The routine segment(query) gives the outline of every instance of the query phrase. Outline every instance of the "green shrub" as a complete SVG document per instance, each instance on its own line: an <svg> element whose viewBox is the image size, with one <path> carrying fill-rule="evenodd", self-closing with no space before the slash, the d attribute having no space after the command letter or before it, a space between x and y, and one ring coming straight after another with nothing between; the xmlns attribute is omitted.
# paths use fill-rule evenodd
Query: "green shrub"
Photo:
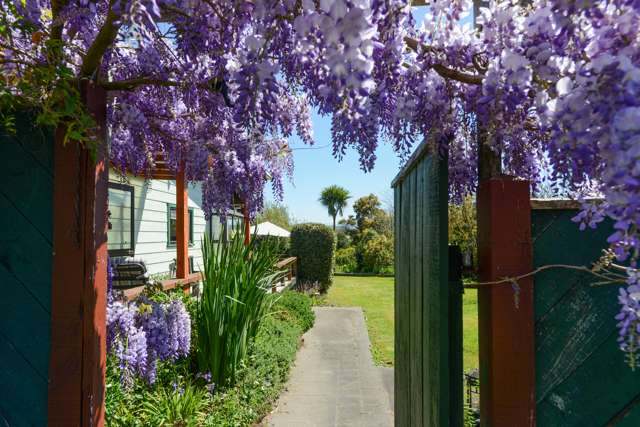
<svg viewBox="0 0 640 427"><path fill-rule="evenodd" d="M326 291L332 282L333 274L335 248L336 244L335 239L335 234L331 228L322 224L308 223L294 226L291 233L290 242L292 255L298 257L298 281L303 285L309 283L317 283L321 285L321 291Z"/></svg>
<svg viewBox="0 0 640 427"><path fill-rule="evenodd" d="M394 252L393 241L390 237L373 232L367 235L367 238L360 242L362 261L362 271L377 273L389 272L393 268L394 256Z"/></svg>
<svg viewBox="0 0 640 427"><path fill-rule="evenodd" d="M255 239L245 246L242 235L238 234L228 244L214 243L205 237L202 247L204 261L203 288L197 315L198 341L197 354L200 372L210 372L214 383L218 385L233 383L240 363L247 353L249 345L256 335L259 325L265 314L269 312L272 299L268 298L268 294L274 282L281 273L274 271L274 266L278 258L277 247L267 244L257 245Z"/></svg>
<svg viewBox="0 0 640 427"><path fill-rule="evenodd" d="M336 270L343 272L356 272L358 268L356 256L356 249L353 245L345 248L337 250L335 258Z"/></svg>
<svg viewBox="0 0 640 427"><path fill-rule="evenodd" d="M315 315L312 309L311 310L312 303L311 299L306 295L295 291L286 291L279 295L274 307L274 311L288 313L298 322L303 332L305 332L312 327L315 320Z"/></svg>
<svg viewBox="0 0 640 427"><path fill-rule="evenodd" d="M336 233L336 246L337 250L348 248L351 244L352 242L352 238L344 231L339 231L337 232Z"/></svg>

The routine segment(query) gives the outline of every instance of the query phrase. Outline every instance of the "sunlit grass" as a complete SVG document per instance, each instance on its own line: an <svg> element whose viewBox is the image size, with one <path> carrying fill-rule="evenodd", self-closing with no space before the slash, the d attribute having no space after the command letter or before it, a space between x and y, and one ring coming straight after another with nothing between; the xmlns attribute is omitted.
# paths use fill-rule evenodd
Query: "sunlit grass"
<svg viewBox="0 0 640 427"><path fill-rule="evenodd" d="M372 346L372 354L376 364L381 365L392 366L394 358L394 279L385 277L354 277L336 276L328 294L318 299L318 304L325 305L347 307L359 306L363 309ZM475 290L466 290L463 299L463 362L464 370L468 371L478 367L477 303Z"/></svg>

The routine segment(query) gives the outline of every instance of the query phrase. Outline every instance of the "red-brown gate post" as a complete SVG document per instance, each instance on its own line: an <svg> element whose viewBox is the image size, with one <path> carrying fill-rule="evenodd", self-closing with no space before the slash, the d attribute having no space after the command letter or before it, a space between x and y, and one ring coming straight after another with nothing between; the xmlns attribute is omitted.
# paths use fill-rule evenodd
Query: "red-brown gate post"
<svg viewBox="0 0 640 427"><path fill-rule="evenodd" d="M49 368L48 418L49 426L104 426L106 351L106 329L107 195L108 171L106 137L106 93L84 81L82 91L85 104L96 120L98 146L95 161L88 150L76 142L63 143L63 129L57 129L54 145L53 246L51 304L51 342Z"/></svg>
<svg viewBox="0 0 640 427"><path fill-rule="evenodd" d="M535 425L535 368L533 278L519 279L517 287L507 283L495 285L481 286L478 292L480 357L480 385L481 425L489 427L515 427ZM532 268L531 220L529 182L505 177L482 180L478 187L477 203L479 274L481 282L493 281L529 273Z"/></svg>

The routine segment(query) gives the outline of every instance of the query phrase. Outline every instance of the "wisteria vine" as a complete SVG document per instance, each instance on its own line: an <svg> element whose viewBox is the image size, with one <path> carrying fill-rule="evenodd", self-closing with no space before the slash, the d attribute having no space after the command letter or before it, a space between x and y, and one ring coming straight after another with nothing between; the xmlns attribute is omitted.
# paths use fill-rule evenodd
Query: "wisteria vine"
<svg viewBox="0 0 640 427"><path fill-rule="evenodd" d="M158 361L174 361L189 354L191 339L191 319L182 301L174 300L168 303L159 303L142 298L134 302L127 302L118 300L109 292L107 306L107 351L117 359L123 384L128 387L132 385L136 376L143 379L149 384L155 383Z"/></svg>
<svg viewBox="0 0 640 427"><path fill-rule="evenodd" d="M378 142L389 141L400 154L407 154L416 142L426 138L441 152L449 152L451 197L456 201L477 188L478 143L500 155L504 173L531 180L534 186L550 179L569 192L593 187L605 202L590 206L576 219L594 227L606 216L614 221L615 233L608 239L619 261L629 264L628 286L639 286L637 270L640 244L640 1L579 2L567 0L491 1L478 18L479 27L459 25L471 7L469 0L434 0L423 23L415 23L407 0L1 0L0 17L0 106L20 101L49 106L50 122L68 122L78 108L50 108L73 91L81 79L91 80L109 91L108 112L111 160L120 170L149 175L160 159L175 172L184 166L188 179L202 181L206 214L229 208L237 195L246 199L253 214L261 209L264 185L271 181L276 194L282 194L282 180L294 168L287 139L296 132L305 143L313 143L310 109L332 117L333 152L338 157L355 148L365 171L374 167ZM625 291L620 331L625 343L640 324L635 291ZM79 137L86 126L75 127Z"/></svg>

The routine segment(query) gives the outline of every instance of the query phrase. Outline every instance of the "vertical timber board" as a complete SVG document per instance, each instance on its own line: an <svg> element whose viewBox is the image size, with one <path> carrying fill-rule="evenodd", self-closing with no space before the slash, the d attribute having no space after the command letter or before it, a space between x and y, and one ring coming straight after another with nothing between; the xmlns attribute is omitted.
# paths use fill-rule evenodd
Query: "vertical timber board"
<svg viewBox="0 0 640 427"><path fill-rule="evenodd" d="M464 405L463 394L463 385L462 381L463 375L463 333L462 310L462 296L463 292L462 281L462 254L459 246L449 246L449 290L449 334L450 338L449 367L450 376L449 377L450 395L449 400L450 410L449 427L463 427L463 409Z"/></svg>
<svg viewBox="0 0 640 427"><path fill-rule="evenodd" d="M422 301L420 300L422 284L421 279L421 264L422 260L421 253L422 236L419 235L421 229L420 220L422 213L421 208L420 173L422 169L419 165L406 179L405 184L409 186L411 204L410 205L410 227L412 231L407 238L409 245L408 255L410 276L410 332L410 359L409 363L410 373L411 425L419 426L423 425L422 411L423 413L422 366L423 357L422 350Z"/></svg>
<svg viewBox="0 0 640 427"><path fill-rule="evenodd" d="M414 296L417 302L416 325L418 329L416 335L418 343L416 354L414 356L415 362L419 367L416 373L415 380L419 384L420 418L420 424L416 423L415 425L424 425L427 412L424 405L425 387L424 379L425 363L424 343L425 335L424 311L429 308L424 303L425 281L423 265L426 253L425 246L429 244L425 239L423 218L429 206L425 197L427 186L427 169L424 164L417 166L415 170L417 187L415 193L416 213L414 233L416 237L416 244L413 250L415 251L415 269L414 267L415 280L418 292Z"/></svg>
<svg viewBox="0 0 640 427"><path fill-rule="evenodd" d="M574 426L593 425L640 426L640 370L632 371L626 364L624 354L618 350L616 321L614 317L619 309L617 301L618 286L589 286L599 280L586 274L563 270L548 270L535 276L536 390L537 423L540 427L560 425ZM611 221L602 222L596 230L588 229L582 232L571 220L577 212L573 210L560 209L550 210L532 210L532 224L534 267L555 263L589 266L600 257L602 249L608 246L606 240L613 230Z"/></svg>
<svg viewBox="0 0 640 427"><path fill-rule="evenodd" d="M412 228L411 206L414 202L412 195L411 181L408 180L403 183L402 190L402 223L401 234L402 280L399 284L401 292L401 298L399 306L400 312L400 334L402 357L402 361L399 374L403 379L404 385L405 401L403 404L403 409L407 413L403 416L406 423L401 425L412 425L413 411L414 406L411 401L417 398L411 395L411 388L413 381L411 377L411 359L413 356L411 352L411 340L412 336L411 323L411 292L412 288L411 265L410 236L413 231Z"/></svg>
<svg viewBox="0 0 640 427"><path fill-rule="evenodd" d="M408 199L404 186L400 185L395 188L395 236L396 242L395 251L396 255L395 266L395 302L394 306L395 330L394 352L395 356L395 371L394 380L395 392L394 403L395 425L399 427L410 425L409 420L409 377L407 368L409 359L407 344L408 339L406 321L406 282L408 276L406 270L407 263L405 241L405 229L407 225L407 205Z"/></svg>
<svg viewBox="0 0 640 427"><path fill-rule="evenodd" d="M49 368L48 425L63 425L102 426L104 422L104 406L106 358L106 223L108 169L106 161L105 130L105 92L87 82L82 85L83 100L97 122L96 136L98 149L94 157L77 143L71 142L63 145L63 129L57 129L54 145L53 221L53 257L51 295L51 346Z"/></svg>
<svg viewBox="0 0 640 427"><path fill-rule="evenodd" d="M424 395L424 426L435 427L449 424L450 413L449 396L450 392L449 383L449 303L448 280L448 229L447 225L448 209L448 193L447 160L434 156L429 156L422 162L425 169L425 211L422 217L422 231L424 243L423 266L424 289L423 294L423 322L425 326L423 334L423 352L424 364L423 373Z"/></svg>
<svg viewBox="0 0 640 427"><path fill-rule="evenodd" d="M452 294L449 289L447 232L448 194L447 159L428 155L426 144L416 150L413 158L393 182L395 202L395 278L395 425L399 427L460 425L457 420L461 420L462 407L456 409L457 416L451 411L452 381L459 383L460 399L452 399L461 403L462 375L453 369L456 363L450 363L451 350L457 351L461 366L461 340L455 345L451 343L450 330L450 307Z"/></svg>
<svg viewBox="0 0 640 427"><path fill-rule="evenodd" d="M3 295L0 299L0 425L20 426L33 425L47 425L47 387L49 352L51 307L51 281L53 158L53 131L35 127L35 115L28 112L16 112L16 134L0 133L0 245L0 285Z"/></svg>

